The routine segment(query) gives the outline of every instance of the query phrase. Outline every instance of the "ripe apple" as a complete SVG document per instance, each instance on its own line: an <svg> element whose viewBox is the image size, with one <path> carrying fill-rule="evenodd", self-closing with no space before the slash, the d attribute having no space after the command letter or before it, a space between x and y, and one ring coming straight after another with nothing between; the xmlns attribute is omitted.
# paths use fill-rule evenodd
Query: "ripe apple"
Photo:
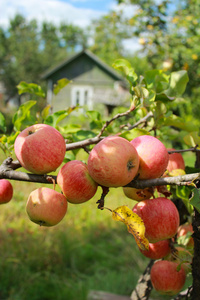
<svg viewBox="0 0 200 300"><path fill-rule="evenodd" d="M13 196L13 187L11 183L7 180L5 179L1 179L0 182L0 204L8 203L11 200Z"/></svg>
<svg viewBox="0 0 200 300"><path fill-rule="evenodd" d="M70 161L63 165L61 169L59 171L57 177L57 182L63 193L69 202L77 204L80 203L87 201L92 198L95 194L97 190L98 185L93 179L90 175L88 171L87 165L81 161L75 160L74 161Z"/></svg>
<svg viewBox="0 0 200 300"><path fill-rule="evenodd" d="M186 280L186 274L184 269L181 265L179 271L179 263L173 261L161 260L155 262L151 269L150 276L152 284L155 290L159 292L161 294L171 295L175 295L180 292L184 285Z"/></svg>
<svg viewBox="0 0 200 300"><path fill-rule="evenodd" d="M193 233L193 227L191 223L186 223L181 225L180 225L177 232L177 238L183 237L186 236L187 233L189 232ZM190 237L186 245L188 247L193 247L194 245L194 241L192 237Z"/></svg>
<svg viewBox="0 0 200 300"><path fill-rule="evenodd" d="M144 223L145 227L145 235L151 244L152 243L171 238L176 234L180 223L179 213L174 203L170 199L162 197L157 198L149 199L138 202L133 208L133 212L139 215L142 219Z"/></svg>
<svg viewBox="0 0 200 300"><path fill-rule="evenodd" d="M170 240L169 239L165 240L159 241L155 243L149 243L149 250L143 250L139 248L140 252L145 256L151 259L155 260L160 259L168 255L171 251L170 244Z"/></svg>
<svg viewBox="0 0 200 300"><path fill-rule="evenodd" d="M148 135L144 135L137 137L130 142L136 149L138 153L140 160L139 170L138 171L140 180L141 179L145 179L158 178L162 176L166 169L168 164L169 156L168 152L166 148L162 142L158 139L152 136Z"/></svg>
<svg viewBox="0 0 200 300"><path fill-rule="evenodd" d="M53 226L57 224L62 220L65 215L67 211L68 204L66 199L64 195L52 189L44 187L40 187L30 193L26 206L26 210L29 217L31 221L42 226Z"/></svg>
<svg viewBox="0 0 200 300"><path fill-rule="evenodd" d="M169 161L167 167L167 171L170 172L174 170L179 169L185 170L185 163L183 158L181 154L182 153L172 153L170 154L169 155ZM172 148L171 148L166 150L171 151L176 150Z"/></svg>
<svg viewBox="0 0 200 300"><path fill-rule="evenodd" d="M23 130L17 137L15 141L14 148L17 158L22 166L27 170L33 173L38 174L46 174L51 172L57 169L60 165L65 157L66 147L65 141L59 131L52 127L48 125L44 124L35 124Z"/></svg>
<svg viewBox="0 0 200 300"><path fill-rule="evenodd" d="M141 201L146 199L150 199L153 195L153 190L154 192L153 188L138 189L129 187L123 187L123 191L126 197L127 197L136 201Z"/></svg>
<svg viewBox="0 0 200 300"><path fill-rule="evenodd" d="M139 165L139 158L136 150L134 146L127 140L121 137L117 136L109 136L100 141L91 151L89 155L88 162L88 169L91 176L98 184L107 187L117 187L124 186L133 180L136 175L138 171Z"/></svg>

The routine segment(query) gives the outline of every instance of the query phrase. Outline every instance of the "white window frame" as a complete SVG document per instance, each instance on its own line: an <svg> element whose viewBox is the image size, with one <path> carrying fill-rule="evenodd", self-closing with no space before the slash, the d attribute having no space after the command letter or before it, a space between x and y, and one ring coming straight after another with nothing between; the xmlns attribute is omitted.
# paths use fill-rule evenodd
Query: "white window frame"
<svg viewBox="0 0 200 300"><path fill-rule="evenodd" d="M71 90L71 104L72 106L76 106L78 105L82 107L87 106L87 107L90 111L93 107L92 99L93 93L93 88L90 86L83 86L75 85L77 86L73 86ZM87 92L87 99L85 99L85 96Z"/></svg>

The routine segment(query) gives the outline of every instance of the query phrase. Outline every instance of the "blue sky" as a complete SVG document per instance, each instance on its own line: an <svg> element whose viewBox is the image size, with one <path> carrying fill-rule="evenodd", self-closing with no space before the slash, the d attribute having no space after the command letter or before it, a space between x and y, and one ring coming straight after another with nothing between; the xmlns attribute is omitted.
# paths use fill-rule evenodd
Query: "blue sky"
<svg viewBox="0 0 200 300"><path fill-rule="evenodd" d="M70 3L76 7L79 8L86 9L90 9L104 12L109 10L111 8L112 4L116 4L116 1L114 0L60 0L63 2Z"/></svg>
<svg viewBox="0 0 200 300"><path fill-rule="evenodd" d="M58 24L62 21L75 24L82 27L89 25L90 21L99 17L108 12L116 7L116 0L38 0L0 0L0 26L7 27L9 23L9 19L13 18L16 13L20 13L25 16L28 20L33 19L37 19L39 23L44 20L52 22Z"/></svg>

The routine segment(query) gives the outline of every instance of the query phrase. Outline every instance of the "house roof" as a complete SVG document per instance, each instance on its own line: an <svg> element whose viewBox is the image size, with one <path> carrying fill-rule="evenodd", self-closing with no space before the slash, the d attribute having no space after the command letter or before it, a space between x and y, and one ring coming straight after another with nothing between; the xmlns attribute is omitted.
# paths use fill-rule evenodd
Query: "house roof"
<svg viewBox="0 0 200 300"><path fill-rule="evenodd" d="M91 59L92 60L107 73L113 78L116 80L124 81L124 78L121 76L112 68L105 63L94 54L88 50L82 50L81 52L77 53L56 66L55 67L48 70L41 75L41 79L47 79L49 78L62 68L66 66L70 63L78 58L83 55L85 55Z"/></svg>

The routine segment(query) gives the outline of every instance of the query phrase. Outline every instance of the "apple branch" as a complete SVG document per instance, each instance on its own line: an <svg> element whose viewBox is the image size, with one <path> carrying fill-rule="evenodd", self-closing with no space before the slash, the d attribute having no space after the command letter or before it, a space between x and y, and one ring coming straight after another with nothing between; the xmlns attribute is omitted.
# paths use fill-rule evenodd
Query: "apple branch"
<svg viewBox="0 0 200 300"><path fill-rule="evenodd" d="M0 166L0 179L7 179L20 181L31 182L42 183L47 184L51 184L55 182L56 182L56 176L48 175L40 175L16 171L15 170L21 167L20 163L17 161L12 161L14 160L10 157L3 161L3 162Z"/></svg>
<svg viewBox="0 0 200 300"><path fill-rule="evenodd" d="M146 268L144 272L140 277L134 290L131 295L131 300L145 300L149 299L149 297L153 287L152 286L150 276L150 272L152 267L154 263L154 260L150 260L150 261Z"/></svg>
<svg viewBox="0 0 200 300"><path fill-rule="evenodd" d="M144 189L144 188L153 186L172 185L176 185L180 186L189 185L196 182L197 181L199 181L200 177L200 173L191 173L193 174L188 174L180 176L170 177L157 178L155 179L141 180L137 179L132 181L128 184L127 183L126 187L131 187L140 189Z"/></svg>
<svg viewBox="0 0 200 300"><path fill-rule="evenodd" d="M123 113L119 113L114 116L114 117L109 120L107 120L101 129L98 135L93 138L86 139L82 141L70 143L71 144L66 144L66 151L72 150L80 148L84 148L85 147L93 144L97 144L101 139L103 139L102 135L106 128L115 120L120 118L124 116L126 116L130 113L135 109L135 107L131 107L131 108L127 110L127 111ZM135 123L138 124L132 128L139 126L137 125L141 123L145 121L142 121L143 120L147 119L146 118L141 119L141 121L139 122Z"/></svg>

